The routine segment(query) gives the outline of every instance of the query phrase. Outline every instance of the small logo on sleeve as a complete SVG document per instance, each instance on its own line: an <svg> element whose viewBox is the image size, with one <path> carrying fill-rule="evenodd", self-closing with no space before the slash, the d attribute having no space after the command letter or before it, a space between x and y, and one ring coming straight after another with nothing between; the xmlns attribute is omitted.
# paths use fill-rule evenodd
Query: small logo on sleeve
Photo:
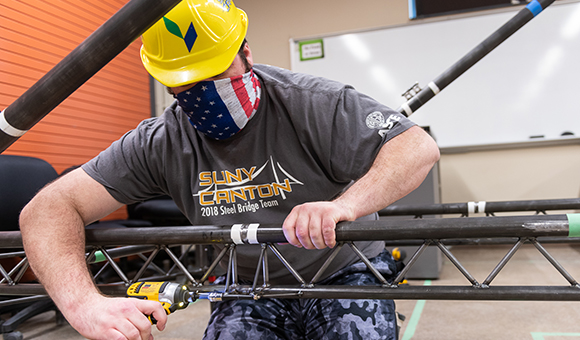
<svg viewBox="0 0 580 340"><path fill-rule="evenodd" d="M378 134L383 137L400 121L401 117L394 114L392 114L385 120L383 113L375 111L367 115L366 120L366 124L368 128L373 129L379 129Z"/></svg>

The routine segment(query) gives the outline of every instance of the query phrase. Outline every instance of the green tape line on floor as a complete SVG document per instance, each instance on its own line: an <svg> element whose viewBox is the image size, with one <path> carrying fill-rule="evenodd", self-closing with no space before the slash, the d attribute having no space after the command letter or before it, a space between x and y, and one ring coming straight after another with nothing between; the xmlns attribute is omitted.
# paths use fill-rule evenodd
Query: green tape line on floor
<svg viewBox="0 0 580 340"><path fill-rule="evenodd" d="M548 340L547 337L576 337L580 336L580 333L549 333L535 332L531 332L532 338L534 340Z"/></svg>
<svg viewBox="0 0 580 340"><path fill-rule="evenodd" d="M411 317L402 338L402 340L411 340L415 333L420 318L424 307L426 302L425 300L419 300L416 304ZM425 280L424 286L428 286L431 285L431 280Z"/></svg>
<svg viewBox="0 0 580 340"><path fill-rule="evenodd" d="M566 214L568 219L569 227L569 233L568 237L580 237L580 214Z"/></svg>

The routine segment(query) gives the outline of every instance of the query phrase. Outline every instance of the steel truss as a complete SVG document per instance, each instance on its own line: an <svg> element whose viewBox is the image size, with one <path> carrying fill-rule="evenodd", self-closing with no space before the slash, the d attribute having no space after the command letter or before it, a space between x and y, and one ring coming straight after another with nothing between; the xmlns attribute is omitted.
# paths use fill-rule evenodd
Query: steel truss
<svg viewBox="0 0 580 340"><path fill-rule="evenodd" d="M171 279L183 275L199 296L212 299L247 298L255 299L282 296L289 298L358 298L389 299L474 299L497 300L579 300L580 287L577 282L538 242L543 237L569 238L579 236L578 225L571 228L565 214L547 218L543 216L445 219L384 221L361 223L341 223L337 228L338 249L348 245L382 282L382 286L362 287L321 286L316 284L335 255L335 250L310 283L306 282L277 251L275 244L285 241L280 225L203 226L199 227L108 229L87 231L87 263L105 262L104 266L95 274L97 278L109 266L120 276L120 283L115 285L98 285L102 291L114 295L124 295L127 284L144 279L145 272L152 268L158 273L156 279ZM144 31L148 24L157 20L175 4L176 0L157 1L133 0L83 43L85 48L77 48L40 81L4 111L8 121L15 125L0 132L0 153L4 150L120 51ZM372 240L401 240L408 242L419 239L421 245L405 268L410 268L428 244L436 244L472 285L461 287L425 286L419 287L403 286L396 283L405 276L405 270L392 282L385 280L354 245L353 241ZM411 114L554 1L550 0L538 0L529 5L425 88L421 90L398 110L407 115ZM493 280L524 242L531 242L566 279L570 286L535 286L513 287L491 286ZM453 255L446 245L449 240L479 238L507 238L517 238L510 250L481 284L475 280ZM28 268L26 254L12 249L23 248L19 232L0 232L0 248L12 250L0 255L1 259L16 258L20 259L8 272L0 265L0 295L25 295L29 301L46 292L40 285L20 282ZM201 279L196 280L183 262L187 249L179 258L172 250L174 245L211 244L218 243L227 245L207 269ZM239 284L236 267L236 246L243 243L254 243L263 248L252 286ZM297 279L297 285L290 287L273 287L268 281L268 258L266 249L270 249ZM86 65L82 51L102 50L101 36L116 37L106 53L99 53L93 64L75 73L79 79L68 79L72 73L63 74L63 64L69 70L79 59ZM227 278L224 286L209 286L204 283L217 265L228 254ZM145 263L130 280L114 259L129 256L139 256ZM153 261L160 253L165 253L175 264L168 271L156 267ZM46 100L47 106L38 109L37 101L27 100L32 97L41 97L48 92L53 100ZM101 32L132 32L131 37ZM20 109L34 104L38 111ZM119 23L128 23L131 29L121 29ZM52 95L55 88L62 90L57 96ZM126 17L139 18L140 20L119 20Z"/></svg>
<svg viewBox="0 0 580 340"><path fill-rule="evenodd" d="M411 216L415 218L430 218L439 217L445 215L458 215L461 217L468 217L474 214L485 214L485 216L497 216L495 214L519 212L532 212L538 215L545 214L549 211L560 210L576 211L580 210L580 198L570 198L568 199L530 200L510 201L485 201L437 204L419 204L393 205L385 208L379 211L379 215L384 218ZM449 246L456 245L508 244L512 244L518 241L517 237L497 237L493 238L448 239L444 243ZM556 237L541 237L542 243L561 243L580 242L580 237L554 236ZM386 245L391 247L400 246L408 246L410 245L419 246L424 242L421 240L388 240Z"/></svg>
<svg viewBox="0 0 580 340"><path fill-rule="evenodd" d="M117 282L97 285L104 294L123 296L128 285L139 280L184 280L199 297L214 301L230 299L256 299L277 297L292 298L428 299L445 300L541 300L580 301L580 285L542 245L544 239L565 238L576 242L580 227L575 222L580 214L551 215L384 220L360 222L343 222L338 224L336 230L338 244L311 281L306 281L279 252L276 245L286 241L280 225L187 226L169 227L94 229L86 231L87 253L87 264L102 263L102 267L94 273L95 280L107 269L111 268L120 278ZM531 243L568 282L568 286L496 286L491 283L521 246L527 242ZM457 259L447 245L459 239L475 238L510 238L515 240L507 253L483 281L479 283ZM467 286L412 286L399 284L428 245L436 245L469 282ZM394 240L420 242L420 246L404 268L393 281L386 280L356 246L354 241ZM355 252L381 282L381 286L326 286L317 284L340 249L346 247ZM0 255L0 259L21 258L9 271L0 265L0 295L21 296L28 301L42 298L45 292L40 284L20 282L29 265L23 251L11 251ZM236 248L242 244L254 244L262 249L252 284L242 283L238 280ZM225 244L224 248L209 265L203 266L203 275L197 277L188 269L187 255L193 245ZM275 286L269 283L269 264L271 260L281 261L296 280L296 286ZM22 242L19 232L0 232L0 248L22 248ZM128 256L139 257L143 263L131 278L115 261ZM228 263L224 285L208 285L208 278L214 273L219 262ZM165 271L153 262L161 253L168 257L173 265ZM18 299L0 302L0 305L17 303ZM269 251L276 259L268 258ZM154 273L145 277L146 271ZM181 256L174 250L181 249Z"/></svg>

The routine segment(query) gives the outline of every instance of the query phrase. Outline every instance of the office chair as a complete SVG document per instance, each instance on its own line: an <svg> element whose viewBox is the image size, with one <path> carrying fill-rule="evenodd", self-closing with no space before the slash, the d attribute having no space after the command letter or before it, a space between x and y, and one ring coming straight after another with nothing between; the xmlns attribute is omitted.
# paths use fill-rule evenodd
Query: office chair
<svg viewBox="0 0 580 340"><path fill-rule="evenodd" d="M38 158L0 154L0 231L15 231L19 230L18 218L21 210L43 186L57 178L58 174L52 166L47 162ZM15 330L21 323L34 316L46 311L57 310L51 299L47 297L33 302L25 302L19 303L19 298L8 298L0 297L0 314L8 313L12 315L8 320L0 320L0 332L5 340L23 340L22 334ZM4 277L0 277L0 279L7 279Z"/></svg>
<svg viewBox="0 0 580 340"><path fill-rule="evenodd" d="M175 203L169 196L160 196L155 198L129 205L127 207L129 219L150 221L154 226L179 226L190 225L189 220L184 216Z"/></svg>
<svg viewBox="0 0 580 340"><path fill-rule="evenodd" d="M21 156L7 155L0 155L0 231L10 231L19 230L18 219L21 210L44 185L57 178L58 175L54 168L47 162L38 158Z"/></svg>

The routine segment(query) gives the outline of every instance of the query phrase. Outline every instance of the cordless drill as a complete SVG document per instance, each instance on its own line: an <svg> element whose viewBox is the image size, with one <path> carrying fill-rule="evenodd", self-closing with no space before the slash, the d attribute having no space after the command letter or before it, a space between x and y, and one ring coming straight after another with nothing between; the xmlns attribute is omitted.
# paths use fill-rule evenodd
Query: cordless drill
<svg viewBox="0 0 580 340"><path fill-rule="evenodd" d="M160 302L168 315L177 310L186 308L188 305L196 300L196 294L188 289L186 285L182 285L170 282L138 282L131 285L127 290L127 296L140 299L156 301ZM152 315L147 316L153 325L157 322Z"/></svg>

